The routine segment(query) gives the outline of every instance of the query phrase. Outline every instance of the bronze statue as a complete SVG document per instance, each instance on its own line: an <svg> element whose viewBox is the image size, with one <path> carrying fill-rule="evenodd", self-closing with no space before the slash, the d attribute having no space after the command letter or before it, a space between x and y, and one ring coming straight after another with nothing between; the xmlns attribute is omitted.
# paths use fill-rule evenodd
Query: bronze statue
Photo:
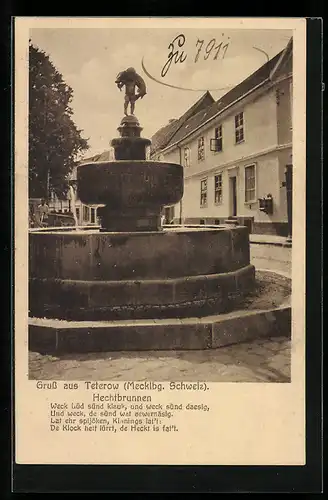
<svg viewBox="0 0 328 500"><path fill-rule="evenodd" d="M130 107L131 115L134 115L135 103L139 98L143 98L146 93L146 85L142 77L136 72L134 68L130 68L118 74L115 81L120 91L125 84L124 114L128 117L128 105L130 102ZM136 86L138 88L138 92L136 95Z"/></svg>

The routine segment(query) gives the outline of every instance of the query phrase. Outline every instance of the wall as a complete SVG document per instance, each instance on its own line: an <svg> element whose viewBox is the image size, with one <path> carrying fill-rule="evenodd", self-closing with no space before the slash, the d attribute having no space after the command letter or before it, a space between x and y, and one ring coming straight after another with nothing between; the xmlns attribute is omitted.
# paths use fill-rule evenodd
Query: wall
<svg viewBox="0 0 328 500"><path fill-rule="evenodd" d="M185 182L182 206L175 206L175 221L178 222L181 207L182 218L187 223L199 223L199 219L205 219L207 223L214 223L215 219L224 219L231 215L231 197L229 185L229 177L237 175L237 216L253 218L255 232L268 232L284 234L287 221L286 189L282 184L285 179L285 165L291 162L291 147L286 146L292 142L291 119L291 78L279 82L264 94L243 105L235 106L232 113L223 119L214 121L209 129L200 131L182 144L182 159L184 158L183 147L190 147L190 166L185 168ZM245 204L245 165L256 164L256 203ZM244 142L235 145L235 115L242 111L244 112ZM223 199L220 205L214 205L214 176L217 172L223 175ZM211 152L210 141L214 136L214 131L218 124L222 124L223 148L222 152ZM273 214L269 215L259 210L258 199L270 193L273 197ZM208 201L206 207L200 207L200 181L207 176L208 182ZM163 156L165 161L180 162L180 151L176 148ZM205 159L198 162L198 139L204 136L205 150Z"/></svg>
<svg viewBox="0 0 328 500"><path fill-rule="evenodd" d="M281 186L285 181L285 175L286 165L292 165L292 147L279 152L278 156L279 166L279 178ZM282 186L281 190L280 205L280 209L284 216L284 220L288 221L287 220L287 200L286 187Z"/></svg>
<svg viewBox="0 0 328 500"><path fill-rule="evenodd" d="M278 144L286 144L292 142L292 127L291 104L291 79L282 81L278 84L276 89L277 109L277 126Z"/></svg>
<svg viewBox="0 0 328 500"><path fill-rule="evenodd" d="M275 90L271 89L270 91L244 106L240 105L235 107L233 111L224 121L215 120L208 130L199 132L197 136L183 145L190 147L190 166L185 172L186 178L199 174L209 169L222 166L228 163L232 163L257 152L262 151L277 144L277 110ZM223 133L223 150L220 152L214 152L210 151L210 140L214 138L214 129L220 124L222 125ZM235 115L243 111L244 113L244 141L239 144L235 144ZM198 161L198 138L204 135L205 143L205 161Z"/></svg>
<svg viewBox="0 0 328 500"><path fill-rule="evenodd" d="M86 206L88 205L83 205L79 199L77 199L75 204L76 204L77 215L78 221L78 225L85 225L94 224L98 225L99 221L97 217L97 210L98 206L94 205ZM55 210L53 211L59 212L64 214L68 212L72 213L72 202L71 205L71 210L70 208L68 200L63 200L61 201L54 197L49 203L49 207L50 211ZM91 209L95 209L95 221L92 223L91 216ZM88 207L88 217L87 220L84 216L84 207Z"/></svg>
<svg viewBox="0 0 328 500"><path fill-rule="evenodd" d="M245 217L253 217L255 222L287 222L286 196L285 189L281 185L284 180L284 162L288 155L287 153L280 156L275 152L261 156L252 161L244 161L236 162L234 168L224 169L215 171L207 176L208 187L207 194L207 207L200 207L200 183L203 176L186 179L185 184L184 196L182 202L182 207L183 217L194 218L225 218L231 215L231 198L229 190L229 177L236 175L237 179L237 215ZM268 215L259 211L257 201L251 204L245 203L245 166L255 163L256 175L256 200L270 193L273 197L273 215ZM219 206L214 204L214 175L222 171L222 202Z"/></svg>

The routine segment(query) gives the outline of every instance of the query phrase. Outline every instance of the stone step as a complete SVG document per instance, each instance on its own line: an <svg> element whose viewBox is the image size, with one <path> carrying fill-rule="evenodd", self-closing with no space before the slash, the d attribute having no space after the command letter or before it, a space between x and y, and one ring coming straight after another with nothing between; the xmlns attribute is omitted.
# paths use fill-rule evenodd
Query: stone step
<svg viewBox="0 0 328 500"><path fill-rule="evenodd" d="M201 318L194 318L120 322L72 322L34 318L29 319L29 350L43 354L55 354L121 351L174 350L195 350L214 349L225 346L265 337L280 337L290 335L291 327L291 306L261 311L237 311L229 315L218 315Z"/></svg>

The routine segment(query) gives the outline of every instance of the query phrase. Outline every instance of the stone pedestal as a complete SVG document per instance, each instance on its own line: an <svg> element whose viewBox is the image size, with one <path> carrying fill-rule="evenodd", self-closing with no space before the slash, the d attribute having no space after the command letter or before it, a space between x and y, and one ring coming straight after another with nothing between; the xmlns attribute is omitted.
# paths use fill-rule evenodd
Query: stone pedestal
<svg viewBox="0 0 328 500"><path fill-rule="evenodd" d="M101 232L124 232L153 231L158 231L161 227L159 211L151 208L149 209L145 208L141 209L127 208L120 210L113 210L107 207L100 207L97 212L101 221Z"/></svg>

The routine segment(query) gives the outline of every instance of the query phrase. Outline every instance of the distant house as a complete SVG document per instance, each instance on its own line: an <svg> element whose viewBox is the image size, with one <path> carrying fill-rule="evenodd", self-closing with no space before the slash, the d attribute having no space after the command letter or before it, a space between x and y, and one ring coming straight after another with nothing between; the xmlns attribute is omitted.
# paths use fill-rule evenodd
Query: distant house
<svg viewBox="0 0 328 500"><path fill-rule="evenodd" d="M98 205L87 205L82 203L77 194L77 166L71 174L69 181L70 187L66 199L62 200L55 196L54 193L51 193L49 203L49 210L58 213L66 213L73 214L73 203L75 203L77 221L78 225L98 225L99 223L97 212ZM98 160L93 158L84 159L80 164ZM72 199L74 196L74 202Z"/></svg>
<svg viewBox="0 0 328 500"><path fill-rule="evenodd" d="M49 206L50 211L62 214L73 214L73 206L72 195L74 196L76 211L78 225L86 225L99 224L99 220L97 214L98 205L89 205L83 204L77 195L77 166L70 176L69 183L71 187L67 195L66 199L60 199L52 192L50 193ZM91 157L83 159L79 164L102 161L111 161L114 157L111 149L99 154L97 154ZM41 198L34 201L34 205L36 206L41 202ZM74 195L72 192L72 187L74 191Z"/></svg>
<svg viewBox="0 0 328 500"><path fill-rule="evenodd" d="M182 164L184 168L184 195L181 203L173 207L166 207L167 217L177 222L187 223L219 224L230 218L248 225L253 232L286 235L290 232L291 215L292 136L292 38L286 48L214 103L208 92L183 115L162 128L152 137L151 159L159 159Z"/></svg>

